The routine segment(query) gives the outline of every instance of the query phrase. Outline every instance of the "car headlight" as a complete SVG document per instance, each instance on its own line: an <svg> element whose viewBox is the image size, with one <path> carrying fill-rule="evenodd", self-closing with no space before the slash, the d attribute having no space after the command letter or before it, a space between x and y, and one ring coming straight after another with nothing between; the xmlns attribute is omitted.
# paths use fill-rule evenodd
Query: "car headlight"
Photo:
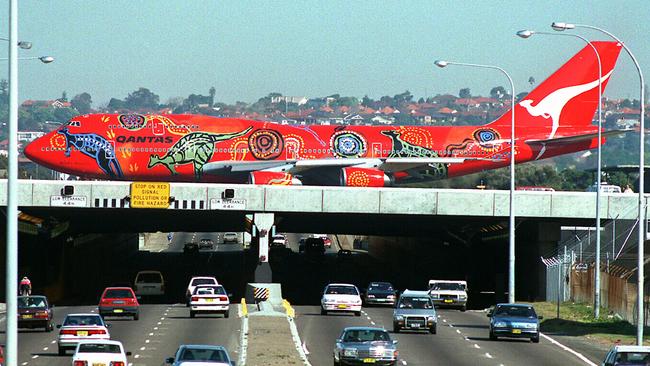
<svg viewBox="0 0 650 366"><path fill-rule="evenodd" d="M535 329L537 328L537 324L535 323L525 323L524 326L524 328L529 329Z"/></svg>
<svg viewBox="0 0 650 366"><path fill-rule="evenodd" d="M387 299L395 299L395 296L393 295L389 295L388 294Z"/></svg>
<svg viewBox="0 0 650 366"><path fill-rule="evenodd" d="M467 295L459 295L459 299L464 300L468 299L467 298Z"/></svg>
<svg viewBox="0 0 650 366"><path fill-rule="evenodd" d="M375 298L375 295L369 294L366 296L369 298Z"/></svg>
<svg viewBox="0 0 650 366"><path fill-rule="evenodd" d="M347 348L343 350L343 355L346 357L357 357L358 353L357 349L355 348Z"/></svg>
<svg viewBox="0 0 650 366"><path fill-rule="evenodd" d="M336 303L336 300L332 299L325 299L325 301L323 301L327 304L331 304Z"/></svg>
<svg viewBox="0 0 650 366"><path fill-rule="evenodd" d="M434 316L429 316L428 318L427 316L427 321L430 322L434 322L436 321L436 317Z"/></svg>
<svg viewBox="0 0 650 366"><path fill-rule="evenodd" d="M502 321L498 321L494 323L494 327L507 327L507 323Z"/></svg>
<svg viewBox="0 0 650 366"><path fill-rule="evenodd" d="M403 319L405 318L401 315L395 315L394 318L394 320L399 321L405 320Z"/></svg>

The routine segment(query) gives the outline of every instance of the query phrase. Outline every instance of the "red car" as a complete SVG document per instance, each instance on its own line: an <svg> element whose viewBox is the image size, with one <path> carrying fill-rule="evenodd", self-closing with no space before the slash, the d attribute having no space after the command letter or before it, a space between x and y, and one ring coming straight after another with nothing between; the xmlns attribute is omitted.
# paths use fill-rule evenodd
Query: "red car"
<svg viewBox="0 0 650 366"><path fill-rule="evenodd" d="M129 287L107 287L104 291L100 300L99 307L99 313L102 317L111 316L132 316L134 320L139 320L139 303L133 290Z"/></svg>

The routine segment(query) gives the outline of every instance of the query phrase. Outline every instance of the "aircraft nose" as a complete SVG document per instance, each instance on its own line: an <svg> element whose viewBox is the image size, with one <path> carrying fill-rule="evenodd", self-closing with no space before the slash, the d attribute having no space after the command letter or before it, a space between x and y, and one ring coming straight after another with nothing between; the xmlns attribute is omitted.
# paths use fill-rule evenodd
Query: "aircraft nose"
<svg viewBox="0 0 650 366"><path fill-rule="evenodd" d="M57 149L53 146L51 141L56 137L56 132L51 132L34 140L25 147L24 152L25 156L32 161L43 166L52 167L54 164L55 154L58 153Z"/></svg>

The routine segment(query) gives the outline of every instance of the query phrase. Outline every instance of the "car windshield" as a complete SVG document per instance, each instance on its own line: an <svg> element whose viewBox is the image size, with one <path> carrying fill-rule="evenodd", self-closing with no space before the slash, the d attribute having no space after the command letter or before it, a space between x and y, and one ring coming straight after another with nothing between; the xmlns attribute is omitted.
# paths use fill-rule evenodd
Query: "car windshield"
<svg viewBox="0 0 650 366"><path fill-rule="evenodd" d="M465 289L464 286L458 283L434 283L431 288L431 290L443 290L458 291L462 291Z"/></svg>
<svg viewBox="0 0 650 366"><path fill-rule="evenodd" d="M225 289L221 286L197 286L194 290L193 294L198 295L226 295Z"/></svg>
<svg viewBox="0 0 650 366"><path fill-rule="evenodd" d="M495 311L494 315L500 316L521 317L536 318L536 313L532 307L516 306L498 306Z"/></svg>
<svg viewBox="0 0 650 366"><path fill-rule="evenodd" d="M105 291L104 298L133 298L133 295L130 289L110 289Z"/></svg>
<svg viewBox="0 0 650 366"><path fill-rule="evenodd" d="M216 282L214 279L206 278L196 278L198 279L193 279L191 283L192 286L195 286L207 284L216 284Z"/></svg>
<svg viewBox="0 0 650 366"><path fill-rule="evenodd" d="M325 293L328 294L334 294L353 295L358 295L358 293L355 287L351 286L328 286L328 287Z"/></svg>
<svg viewBox="0 0 650 366"><path fill-rule="evenodd" d="M343 337L343 342L361 342L384 341L390 341L390 338L387 332L382 330L349 330L344 333Z"/></svg>
<svg viewBox="0 0 650 366"><path fill-rule="evenodd" d="M63 326L78 326L82 325L87 326L102 326L104 325L100 316L96 315L81 315L77 316L66 316Z"/></svg>
<svg viewBox="0 0 650 366"><path fill-rule="evenodd" d="M118 354L121 353L121 346L114 344L105 344L87 343L83 343L79 345L78 353L114 353Z"/></svg>
<svg viewBox="0 0 650 366"><path fill-rule="evenodd" d="M430 298L426 297L402 297L399 302L399 308L416 309L432 309L433 305L431 302Z"/></svg>
<svg viewBox="0 0 650 366"><path fill-rule="evenodd" d="M18 307L21 308L30 308L43 307L47 307L47 302L45 298L43 297L37 296L39 297L19 297L18 300Z"/></svg>
<svg viewBox="0 0 650 366"><path fill-rule="evenodd" d="M178 361L199 361L222 362L229 362L228 358L225 351L217 349L186 348L185 347L182 351Z"/></svg>
<svg viewBox="0 0 650 366"><path fill-rule="evenodd" d="M389 283L370 283L368 290L381 291L393 291L393 288L391 284Z"/></svg>
<svg viewBox="0 0 650 366"><path fill-rule="evenodd" d="M137 278L136 282L141 283L160 283L162 282L162 278L160 274L158 273L140 273Z"/></svg>
<svg viewBox="0 0 650 366"><path fill-rule="evenodd" d="M201 238L201 242L212 242L212 239L207 238L203 238L202 240Z"/></svg>
<svg viewBox="0 0 650 366"><path fill-rule="evenodd" d="M616 354L615 361L614 359L616 365L622 364L629 365L646 365L650 364L650 353L644 352L621 352Z"/></svg>

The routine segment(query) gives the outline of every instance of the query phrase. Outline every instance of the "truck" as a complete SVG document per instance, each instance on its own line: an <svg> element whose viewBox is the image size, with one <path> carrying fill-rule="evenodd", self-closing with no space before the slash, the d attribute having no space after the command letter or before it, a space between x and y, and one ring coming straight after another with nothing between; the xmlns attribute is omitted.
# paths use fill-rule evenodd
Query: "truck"
<svg viewBox="0 0 650 366"><path fill-rule="evenodd" d="M438 307L457 308L464 312L466 308L468 298L467 289L467 282L460 280L430 280L428 284L429 288L428 292L434 304Z"/></svg>

